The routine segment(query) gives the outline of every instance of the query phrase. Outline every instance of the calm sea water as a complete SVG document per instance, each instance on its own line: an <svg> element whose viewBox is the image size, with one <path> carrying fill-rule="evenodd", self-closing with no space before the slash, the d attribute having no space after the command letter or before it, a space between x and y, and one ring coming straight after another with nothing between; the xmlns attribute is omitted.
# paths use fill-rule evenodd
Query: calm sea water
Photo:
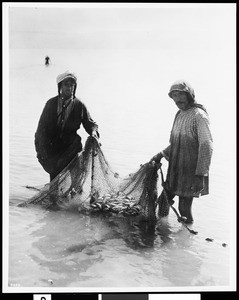
<svg viewBox="0 0 239 300"><path fill-rule="evenodd" d="M8 283L9 287L40 288L60 288L95 289L99 291L105 288L141 290L218 290L229 289L234 281L235 225L235 181L234 150L231 135L227 135L232 124L232 118L225 119L223 108L214 109L215 105L207 99L201 101L209 110L214 138L214 152L210 175L210 194L195 200L193 206L194 221L193 228L200 233L194 236L178 223L174 214L171 210L169 216L159 221L154 231L149 230L132 218L96 216L81 214L76 210L60 211L47 211L38 207L20 208L16 205L32 196L34 192L25 188L26 184L35 186L48 183L49 178L37 161L34 146L34 135L41 112L46 101L57 94L56 76L69 68L78 74L77 94L87 106L93 118L98 123L101 136L102 150L113 169L123 177L137 170L140 164L145 162L167 145L173 119L177 109L167 96L169 85L180 76L178 72L173 75L166 71L168 67L167 61L163 62L156 59L156 55L147 50L126 52L122 51L67 51L15 50L10 52L9 124L9 208ZM53 62L49 67L44 67L44 58L47 53ZM87 136L83 130L79 129L84 141ZM167 167L167 162L162 160L164 171ZM208 237L214 239L213 243L204 240ZM228 247L222 247L221 243L227 243ZM201 91L202 95L207 95L206 91Z"/></svg>

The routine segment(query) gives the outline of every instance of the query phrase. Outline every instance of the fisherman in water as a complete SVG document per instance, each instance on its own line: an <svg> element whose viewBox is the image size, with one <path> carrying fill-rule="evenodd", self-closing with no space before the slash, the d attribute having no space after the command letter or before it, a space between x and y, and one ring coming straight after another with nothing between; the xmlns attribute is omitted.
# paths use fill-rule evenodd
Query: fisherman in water
<svg viewBox="0 0 239 300"><path fill-rule="evenodd" d="M40 118L35 136L35 147L38 160L46 172L50 174L50 182L64 169L82 148L81 137L76 133L82 124L87 133L93 137L97 138L99 137L98 126L91 117L84 103L75 96L77 85L77 77L73 72L67 71L65 73L61 74L57 77L58 95L47 101Z"/></svg>
<svg viewBox="0 0 239 300"><path fill-rule="evenodd" d="M179 198L179 211L182 217L186 217L185 223L189 224L193 224L192 207L193 198L202 195L207 195L209 192L209 169L213 148L213 142L210 130L209 119L206 109L201 105L196 103L194 91L189 84L184 81L176 81L171 87L168 95L175 103L179 109L175 117L170 137L170 145L155 156L150 160L159 163L163 157L168 161L168 168L165 188L170 202L177 195Z"/></svg>
<svg viewBox="0 0 239 300"><path fill-rule="evenodd" d="M45 59L45 65L48 66L49 66L50 62L50 60L49 56L46 56Z"/></svg>

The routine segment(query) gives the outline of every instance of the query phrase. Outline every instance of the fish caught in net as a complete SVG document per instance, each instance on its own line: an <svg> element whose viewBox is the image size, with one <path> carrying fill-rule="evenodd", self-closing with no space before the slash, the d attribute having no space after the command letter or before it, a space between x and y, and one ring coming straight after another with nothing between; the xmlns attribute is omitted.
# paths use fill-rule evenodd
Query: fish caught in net
<svg viewBox="0 0 239 300"><path fill-rule="evenodd" d="M25 206L33 204L37 204L46 208L50 206L54 203L60 205L69 205L72 203L76 204L79 210L106 212L110 212L118 214L131 215L140 215L150 221L155 219L155 214L157 202L157 190L158 176L157 172L160 166L154 162L149 162L141 165L137 172L131 174L126 178L120 178L119 174L112 170L103 153L99 142L94 137L88 137L84 148L51 182L40 188L36 194L25 202L19 204L19 206Z"/></svg>

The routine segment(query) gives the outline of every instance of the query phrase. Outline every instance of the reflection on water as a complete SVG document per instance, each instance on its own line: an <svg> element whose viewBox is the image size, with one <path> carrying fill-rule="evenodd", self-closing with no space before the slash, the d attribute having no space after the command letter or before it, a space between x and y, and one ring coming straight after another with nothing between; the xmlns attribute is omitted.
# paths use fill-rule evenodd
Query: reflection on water
<svg viewBox="0 0 239 300"><path fill-rule="evenodd" d="M157 224L149 224L138 217L127 217L109 214L90 213L84 214L72 209L68 210L45 210L35 207L20 208L16 207L10 207L10 241L10 283L17 281L23 286L29 285L34 286L52 286L56 287L77 286L93 287L98 286L102 287L123 286L144 286L148 287L167 286L216 285L220 282L225 282L223 274L218 274L218 279L209 272L211 264L215 266L216 255L224 261L228 250L218 246L200 241L200 237L191 234L171 216L157 220ZM26 274L23 265L28 267L31 271L31 280ZM25 215L18 227L14 226L19 218ZM22 240L28 242L22 245ZM221 266L226 272L226 266Z"/></svg>
<svg viewBox="0 0 239 300"><path fill-rule="evenodd" d="M157 224L151 225L137 217L127 217L105 214L85 214L69 211L58 210L53 211L45 211L37 221L32 219L34 229L27 233L31 235L28 251L29 258L37 265L41 272L31 274L36 285L45 286L53 285L58 286L85 286L127 286L127 271L126 278L120 276L123 271L129 270L131 275L134 274L134 278L129 281L129 287L132 283L136 286L157 286L164 285L173 286L190 285L191 280L199 275L201 262L200 258L189 251L194 240L187 237L187 232L179 228L175 232L170 226L167 218L159 220ZM107 268L109 272L106 276L107 279L112 271L112 265L114 277L108 283L102 276ZM33 226L29 223L28 229ZM13 247L10 253L14 253ZM24 282L20 284L25 287ZM30 211L34 213L34 208Z"/></svg>

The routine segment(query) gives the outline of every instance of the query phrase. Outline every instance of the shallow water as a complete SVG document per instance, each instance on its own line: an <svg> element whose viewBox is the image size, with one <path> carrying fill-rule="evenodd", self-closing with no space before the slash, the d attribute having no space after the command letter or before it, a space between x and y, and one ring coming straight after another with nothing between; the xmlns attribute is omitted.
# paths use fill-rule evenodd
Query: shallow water
<svg viewBox="0 0 239 300"><path fill-rule="evenodd" d="M169 290L173 289L206 290L228 289L234 279L234 267L232 263L234 256L235 199L234 162L227 154L226 143L231 145L231 136L226 136L222 141L221 136L231 124L229 120L226 125L221 122L223 111L210 111L211 106L204 103L209 108L215 145L210 175L210 195L194 200L193 211L195 222L192 228L200 233L194 236L177 222L175 214L171 211L169 217L159 220L156 228L149 228L136 218L79 213L75 207L64 210L47 210L37 207L20 208L15 205L31 197L35 192L25 188L26 184L35 186L48 183L49 178L37 161L34 148L34 135L40 114L46 101L57 93L55 79L58 74L72 68L79 76L77 94L86 104L92 116L98 123L101 136L102 150L114 170L124 176L138 169L139 165L146 162L161 149L167 146L172 123L176 109L165 95L170 81L166 78L162 81L162 89L153 79L153 74L149 77L145 75L150 73L147 61L150 53L146 51L140 51L129 54L103 51L78 53L74 51L63 52L55 50L48 54L52 59L53 64L48 68L43 65L45 53L40 50L30 51L16 50L11 52L10 60L9 121L9 252L8 287L23 287L34 288L38 287L91 288L126 288L150 290ZM87 136L81 128L80 133L85 141ZM214 238L213 242L204 241L207 237ZM164 171L168 165L162 160ZM223 247L221 243L226 243L228 247Z"/></svg>

